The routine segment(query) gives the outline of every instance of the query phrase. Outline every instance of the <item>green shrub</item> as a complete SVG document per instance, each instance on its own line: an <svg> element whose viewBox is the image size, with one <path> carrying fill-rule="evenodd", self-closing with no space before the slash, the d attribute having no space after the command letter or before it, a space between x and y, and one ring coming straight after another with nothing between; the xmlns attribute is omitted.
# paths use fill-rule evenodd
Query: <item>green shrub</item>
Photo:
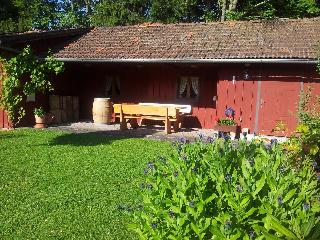
<svg viewBox="0 0 320 240"><path fill-rule="evenodd" d="M292 159L298 163L306 159L310 159L318 164L320 164L320 107L320 96L315 96L316 99L312 104L311 99L311 89L309 89L304 93L303 91L301 94L298 113L299 124L296 130L296 134L291 138L286 147L289 151L290 157Z"/></svg>
<svg viewBox="0 0 320 240"><path fill-rule="evenodd" d="M160 158L154 162L150 162L145 170L146 182L141 185L143 198L143 209L135 214L135 222L132 226L142 239L319 239L320 235L319 217L320 207L319 198L318 181L311 167L311 163L306 161L299 169L291 168L280 146L275 143L267 147L262 143L249 143L241 142L235 147L230 141L218 140L212 143L206 144L199 141L193 144L177 142L177 152L169 158Z"/></svg>

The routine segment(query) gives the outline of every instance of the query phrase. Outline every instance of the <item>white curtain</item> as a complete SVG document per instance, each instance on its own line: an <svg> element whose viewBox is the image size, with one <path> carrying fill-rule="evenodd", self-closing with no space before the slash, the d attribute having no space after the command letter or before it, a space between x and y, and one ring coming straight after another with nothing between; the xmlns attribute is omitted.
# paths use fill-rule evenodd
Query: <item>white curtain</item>
<svg viewBox="0 0 320 240"><path fill-rule="evenodd" d="M179 92L179 96L183 95L182 94L185 90L187 86L187 84L188 78L186 77L182 77L180 80Z"/></svg>
<svg viewBox="0 0 320 240"><path fill-rule="evenodd" d="M197 77L191 77L192 88L195 94L198 96L199 92L199 78Z"/></svg>

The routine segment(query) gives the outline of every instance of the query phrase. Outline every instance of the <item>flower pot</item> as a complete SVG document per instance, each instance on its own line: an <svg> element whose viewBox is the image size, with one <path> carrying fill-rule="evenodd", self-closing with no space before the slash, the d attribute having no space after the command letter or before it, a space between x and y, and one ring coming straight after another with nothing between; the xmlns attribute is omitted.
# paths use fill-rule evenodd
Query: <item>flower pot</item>
<svg viewBox="0 0 320 240"><path fill-rule="evenodd" d="M46 118L45 114L44 116L39 116L35 115L35 120L36 124L35 124L34 128L45 128L46 126Z"/></svg>
<svg viewBox="0 0 320 240"><path fill-rule="evenodd" d="M232 138L239 138L241 130L241 127L238 125L215 125L214 128L215 131L227 133L233 133L229 135L232 135Z"/></svg>

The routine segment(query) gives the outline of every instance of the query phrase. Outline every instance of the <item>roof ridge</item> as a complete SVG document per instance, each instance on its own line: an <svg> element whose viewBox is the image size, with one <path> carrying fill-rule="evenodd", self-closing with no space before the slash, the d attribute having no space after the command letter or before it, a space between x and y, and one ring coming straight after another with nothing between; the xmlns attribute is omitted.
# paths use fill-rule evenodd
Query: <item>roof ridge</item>
<svg viewBox="0 0 320 240"><path fill-rule="evenodd" d="M231 24L238 23L249 23L247 24L253 23L284 22L290 22L309 21L320 20L320 17L315 17L311 18L285 18L263 19L241 20L232 20L220 21L198 22L182 22L172 23L150 22L146 22L138 24L130 25L107 26L97 26L93 28L104 29L111 29L111 28L115 29L122 28L120 29L133 28L150 28L154 27L175 26L181 26L202 25L213 25L228 24L233 23Z"/></svg>

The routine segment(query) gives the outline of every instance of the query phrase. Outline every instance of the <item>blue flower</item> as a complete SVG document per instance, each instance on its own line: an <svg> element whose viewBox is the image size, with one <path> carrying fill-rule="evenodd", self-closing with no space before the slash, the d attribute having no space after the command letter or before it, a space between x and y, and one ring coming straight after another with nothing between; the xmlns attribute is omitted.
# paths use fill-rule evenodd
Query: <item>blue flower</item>
<svg viewBox="0 0 320 240"><path fill-rule="evenodd" d="M208 137L207 140L207 142L212 143L214 142L214 138L210 137Z"/></svg>
<svg viewBox="0 0 320 240"><path fill-rule="evenodd" d="M284 168L286 167L282 166L279 168L280 173L284 173L286 169Z"/></svg>
<svg viewBox="0 0 320 240"><path fill-rule="evenodd" d="M203 133L199 133L198 136L201 141L204 139L205 135Z"/></svg>
<svg viewBox="0 0 320 240"><path fill-rule="evenodd" d="M149 162L147 165L149 169L153 169L154 167L154 163L153 162Z"/></svg>
<svg viewBox="0 0 320 240"><path fill-rule="evenodd" d="M272 146L277 144L278 142L278 140L276 139L271 139L270 143L271 143Z"/></svg>
<svg viewBox="0 0 320 240"><path fill-rule="evenodd" d="M176 170L173 174L174 177L177 177L178 176L178 172Z"/></svg>
<svg viewBox="0 0 320 240"><path fill-rule="evenodd" d="M193 208L195 205L194 201L192 200L193 201L189 201L189 206Z"/></svg>
<svg viewBox="0 0 320 240"><path fill-rule="evenodd" d="M305 202L303 205L303 209L306 211L308 211L310 209L310 205L309 204Z"/></svg>
<svg viewBox="0 0 320 240"><path fill-rule="evenodd" d="M154 229L156 229L158 224L154 222L151 224L151 227Z"/></svg>
<svg viewBox="0 0 320 240"><path fill-rule="evenodd" d="M254 231L250 231L249 234L250 239L254 239L256 234L255 233Z"/></svg>
<svg viewBox="0 0 320 240"><path fill-rule="evenodd" d="M226 118L227 117L233 117L235 114L235 110L230 107L228 107L225 111Z"/></svg>
<svg viewBox="0 0 320 240"><path fill-rule="evenodd" d="M144 189L145 188L145 184L143 183L141 183L140 186L141 189Z"/></svg>
<svg viewBox="0 0 320 240"><path fill-rule="evenodd" d="M144 169L144 174L148 174L148 169Z"/></svg>
<svg viewBox="0 0 320 240"><path fill-rule="evenodd" d="M147 184L146 188L149 190L150 190L154 187L150 184Z"/></svg>
<svg viewBox="0 0 320 240"><path fill-rule="evenodd" d="M171 209L169 212L169 216L172 218L176 215L174 213Z"/></svg>
<svg viewBox="0 0 320 240"><path fill-rule="evenodd" d="M320 181L320 175L318 175L317 178L318 181Z"/></svg>
<svg viewBox="0 0 320 240"><path fill-rule="evenodd" d="M193 173L197 173L198 172L198 168L196 167L195 166L192 170Z"/></svg>
<svg viewBox="0 0 320 240"><path fill-rule="evenodd" d="M283 204L283 200L281 196L280 197L279 195L278 200L279 205L282 205Z"/></svg>
<svg viewBox="0 0 320 240"><path fill-rule="evenodd" d="M312 164L313 168L317 168L318 165L316 161L315 160Z"/></svg>
<svg viewBox="0 0 320 240"><path fill-rule="evenodd" d="M189 140L188 140L184 137L178 137L177 142L180 143L185 144L189 142Z"/></svg>
<svg viewBox="0 0 320 240"><path fill-rule="evenodd" d="M229 173L228 173L225 175L225 179L228 183L230 181L231 183L232 179L232 175Z"/></svg>

